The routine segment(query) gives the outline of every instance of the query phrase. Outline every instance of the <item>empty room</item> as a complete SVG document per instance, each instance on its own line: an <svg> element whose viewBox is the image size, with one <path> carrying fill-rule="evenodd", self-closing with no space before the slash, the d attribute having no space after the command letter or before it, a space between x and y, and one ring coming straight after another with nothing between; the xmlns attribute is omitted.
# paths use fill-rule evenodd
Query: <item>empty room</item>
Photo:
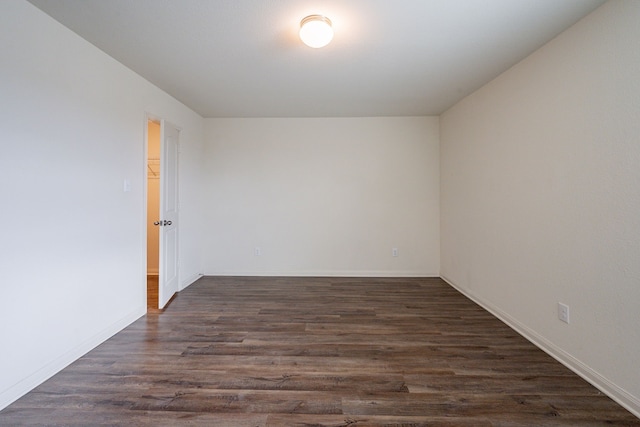
<svg viewBox="0 0 640 427"><path fill-rule="evenodd" d="M404 426L640 426L640 1L630 0L3 0L0 4L0 128L3 132L0 171L1 218L7 229L0 246L0 425Z"/></svg>

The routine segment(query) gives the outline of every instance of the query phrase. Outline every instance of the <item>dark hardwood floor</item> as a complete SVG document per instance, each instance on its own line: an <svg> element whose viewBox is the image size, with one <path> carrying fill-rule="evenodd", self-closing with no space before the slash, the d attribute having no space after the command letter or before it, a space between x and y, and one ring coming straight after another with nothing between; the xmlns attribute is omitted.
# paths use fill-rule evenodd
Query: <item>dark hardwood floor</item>
<svg viewBox="0 0 640 427"><path fill-rule="evenodd" d="M1 412L0 425L58 425L81 426L109 425L298 426L388 426L640 426L640 420L634 416L439 279L273 278L203 278L178 295L166 310L145 316Z"/></svg>

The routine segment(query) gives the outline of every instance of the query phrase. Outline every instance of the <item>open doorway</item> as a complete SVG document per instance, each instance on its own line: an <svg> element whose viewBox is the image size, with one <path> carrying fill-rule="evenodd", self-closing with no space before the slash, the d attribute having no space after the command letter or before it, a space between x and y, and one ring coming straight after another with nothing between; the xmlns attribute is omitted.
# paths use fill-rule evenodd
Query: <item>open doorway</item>
<svg viewBox="0 0 640 427"><path fill-rule="evenodd" d="M161 145L161 125L159 121L149 120L147 122L147 310L157 310L159 307L159 274L160 252L160 228L156 224L160 219L160 173L161 169L160 165Z"/></svg>
<svg viewBox="0 0 640 427"><path fill-rule="evenodd" d="M147 311L165 308L178 291L179 271L179 231L178 222L179 212L178 177L179 155L179 137L180 129L165 120L148 116L146 121L147 131L147 219Z"/></svg>

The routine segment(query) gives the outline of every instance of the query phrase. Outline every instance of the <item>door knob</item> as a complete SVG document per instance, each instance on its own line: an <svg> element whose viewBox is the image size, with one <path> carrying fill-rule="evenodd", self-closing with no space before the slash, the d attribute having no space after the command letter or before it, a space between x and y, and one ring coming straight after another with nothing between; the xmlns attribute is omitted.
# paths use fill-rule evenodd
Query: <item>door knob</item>
<svg viewBox="0 0 640 427"><path fill-rule="evenodd" d="M163 225L166 226L168 226L172 224L172 221L170 221L164 220L164 221Z"/></svg>

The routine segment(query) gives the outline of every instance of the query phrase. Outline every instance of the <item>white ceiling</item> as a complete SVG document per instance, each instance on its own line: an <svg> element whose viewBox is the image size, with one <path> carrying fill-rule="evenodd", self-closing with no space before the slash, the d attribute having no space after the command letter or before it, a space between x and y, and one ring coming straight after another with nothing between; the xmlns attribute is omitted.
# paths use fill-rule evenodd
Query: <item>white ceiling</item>
<svg viewBox="0 0 640 427"><path fill-rule="evenodd" d="M300 117L437 115L528 55L601 4L602 0L28 0L57 20L205 117ZM333 21L335 34L332 44L322 49L312 49L302 44L297 35L300 20L308 14L325 14Z"/></svg>

